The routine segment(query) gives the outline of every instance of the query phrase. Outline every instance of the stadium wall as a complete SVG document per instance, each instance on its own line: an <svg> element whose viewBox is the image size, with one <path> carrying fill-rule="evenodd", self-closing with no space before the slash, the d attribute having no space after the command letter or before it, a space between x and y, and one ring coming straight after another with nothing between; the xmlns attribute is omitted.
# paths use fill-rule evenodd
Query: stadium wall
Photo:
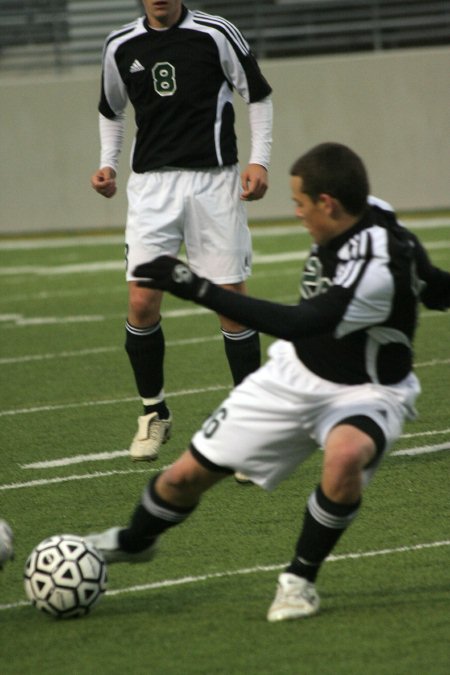
<svg viewBox="0 0 450 675"><path fill-rule="evenodd" d="M270 176L270 189L263 201L249 204L250 221L290 217L293 210L288 187L289 166L297 156L317 143L329 140L347 143L361 154L369 168L373 193L393 203L399 211L450 209L450 47L329 57L270 60L260 63L272 86L275 116L273 158ZM133 131L133 117L130 109L127 121L127 139L119 170L119 192L111 201L100 197L90 188L89 177L98 164L97 104L99 83L99 68L86 67L67 74L0 77L0 233L93 229L123 226L126 209L125 189ZM249 145L249 129L244 105L237 96L236 107L241 163L246 161Z"/></svg>

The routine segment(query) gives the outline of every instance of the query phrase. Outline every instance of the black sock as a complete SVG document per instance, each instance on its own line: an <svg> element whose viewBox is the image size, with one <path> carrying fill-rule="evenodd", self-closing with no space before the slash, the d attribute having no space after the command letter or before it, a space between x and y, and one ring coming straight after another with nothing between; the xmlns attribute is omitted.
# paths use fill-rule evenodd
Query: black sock
<svg viewBox="0 0 450 675"><path fill-rule="evenodd" d="M124 551L132 553L140 552L150 546L160 534L169 528L182 523L195 509L197 504L189 508L185 509L171 505L160 498L155 492L154 486L158 476L150 480L144 491L141 501L137 506L132 516L128 527L119 531L119 546Z"/></svg>
<svg viewBox="0 0 450 675"><path fill-rule="evenodd" d="M229 332L222 329L224 340L225 352L227 357L233 380L235 386L239 384L245 377L259 368L261 363L261 354L259 334L255 331L249 329L245 329L238 333Z"/></svg>
<svg viewBox="0 0 450 675"><path fill-rule="evenodd" d="M150 405L144 405L144 414L146 415L150 413L157 412L160 419L168 419L170 416L170 412L164 400L156 404Z"/></svg>
<svg viewBox="0 0 450 675"><path fill-rule="evenodd" d="M357 514L361 501L349 505L334 503L326 497L319 485L309 497L301 533L296 546L296 556L286 570L292 573L305 578L313 582L316 578L322 563L333 549L340 538Z"/></svg>
<svg viewBox="0 0 450 675"><path fill-rule="evenodd" d="M143 398L152 398L158 396L163 388L164 381L163 368L165 348L165 342L163 333L160 322L152 326L142 329L131 326L127 320L126 325L126 335L125 348L130 360L139 394Z"/></svg>

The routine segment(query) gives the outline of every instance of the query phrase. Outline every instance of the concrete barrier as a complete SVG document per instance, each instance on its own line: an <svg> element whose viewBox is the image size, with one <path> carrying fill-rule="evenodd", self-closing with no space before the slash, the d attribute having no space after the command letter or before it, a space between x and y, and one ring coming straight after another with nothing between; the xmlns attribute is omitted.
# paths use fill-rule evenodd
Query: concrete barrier
<svg viewBox="0 0 450 675"><path fill-rule="evenodd" d="M272 85L275 115L273 157L270 175L270 189L263 201L249 204L250 221L291 216L293 211L288 186L289 167L297 156L317 143L330 140L348 144L364 158L371 176L372 192L391 202L401 211L450 208L450 47L327 57L262 61L261 67ZM97 112L100 68L85 67L65 74L0 77L0 233L96 229L110 227L123 228L126 211L125 187L129 169L129 154L134 131L132 109L128 112L126 142L119 170L119 193L111 200L103 199L90 188L89 179L98 164L99 150ZM249 131L245 105L237 96L236 107L241 165L248 161Z"/></svg>

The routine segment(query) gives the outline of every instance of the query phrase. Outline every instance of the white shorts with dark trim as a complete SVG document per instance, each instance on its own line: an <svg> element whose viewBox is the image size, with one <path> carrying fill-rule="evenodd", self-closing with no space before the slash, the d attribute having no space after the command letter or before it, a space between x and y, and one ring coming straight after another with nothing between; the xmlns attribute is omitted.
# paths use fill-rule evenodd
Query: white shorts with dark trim
<svg viewBox="0 0 450 675"><path fill-rule="evenodd" d="M269 360L257 371L246 378L216 410L193 437L192 444L205 458L216 465L246 474L253 482L268 490L272 490L316 450L324 447L330 430L350 416L360 415L369 417L379 426L386 440L385 453L401 434L404 421L415 417L415 401L421 389L415 374L411 374L396 386L386 386L372 383L350 386L337 384L320 378L307 369L299 360L291 343L279 340L269 347ZM365 479L367 483L375 470L377 464L366 470Z"/></svg>
<svg viewBox="0 0 450 675"><path fill-rule="evenodd" d="M177 257L184 242L188 262L194 272L209 279L218 284L238 283L250 276L252 252L250 231L248 227L246 208L240 198L241 190L240 177L238 165L204 170L166 169L139 174L132 172L127 185L128 206L126 233L127 266L126 275L127 281L136 280L132 273L136 266L164 254Z"/></svg>

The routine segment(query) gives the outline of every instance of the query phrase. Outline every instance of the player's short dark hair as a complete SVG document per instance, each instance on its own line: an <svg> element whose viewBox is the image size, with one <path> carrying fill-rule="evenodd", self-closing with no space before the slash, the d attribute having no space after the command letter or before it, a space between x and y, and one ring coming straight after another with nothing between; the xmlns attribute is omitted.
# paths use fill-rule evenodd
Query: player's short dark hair
<svg viewBox="0 0 450 675"><path fill-rule="evenodd" d="M360 157L348 147L339 143L327 142L315 146L295 161L290 170L291 176L297 176L302 178L302 189L313 201L317 200L320 194L328 194L339 200L343 207L352 215L359 215L365 209L369 192L369 182L366 169Z"/></svg>

